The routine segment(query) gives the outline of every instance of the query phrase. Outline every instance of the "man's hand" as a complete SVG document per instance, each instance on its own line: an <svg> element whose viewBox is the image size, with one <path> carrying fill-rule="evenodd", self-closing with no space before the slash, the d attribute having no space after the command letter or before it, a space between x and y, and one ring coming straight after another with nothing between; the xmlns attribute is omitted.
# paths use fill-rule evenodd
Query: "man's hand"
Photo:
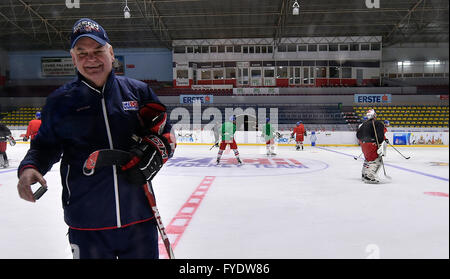
<svg viewBox="0 0 450 279"><path fill-rule="evenodd" d="M131 157L129 161L124 165L121 168L129 182L133 184L142 185L148 181L152 180L155 175L157 174L169 157L170 149L169 144L166 138L153 135L149 135L138 139L138 144L130 150Z"/></svg>
<svg viewBox="0 0 450 279"><path fill-rule="evenodd" d="M23 170L21 174L20 175L18 185L17 185L19 196L23 199L30 202L34 202L36 201L33 196L33 193L31 189L31 185L37 182L38 182L43 186L47 187L47 183L46 181L41 174L36 169L32 168L28 168L24 170Z"/></svg>

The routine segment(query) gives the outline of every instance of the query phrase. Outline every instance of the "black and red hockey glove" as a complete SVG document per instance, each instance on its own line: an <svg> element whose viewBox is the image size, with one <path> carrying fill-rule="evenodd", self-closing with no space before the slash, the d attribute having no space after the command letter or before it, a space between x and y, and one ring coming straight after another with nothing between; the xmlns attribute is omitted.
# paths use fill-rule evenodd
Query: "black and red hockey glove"
<svg viewBox="0 0 450 279"><path fill-rule="evenodd" d="M120 167L129 182L138 185L142 185L152 180L162 167L164 163L168 160L170 152L170 146L164 138L156 135L150 135L143 137L135 137L137 143L130 151L130 160L124 165Z"/></svg>
<svg viewBox="0 0 450 279"><path fill-rule="evenodd" d="M163 104L155 102L148 102L140 107L138 113L138 118L140 122L140 131L138 131L139 136L150 134L148 133L159 135L161 135L163 131L166 124L167 118L167 109Z"/></svg>
<svg viewBox="0 0 450 279"><path fill-rule="evenodd" d="M175 136L169 132L163 134L167 119L166 107L163 104L155 102L148 102L140 107L138 114L138 118L140 122L140 128L137 132L139 136L132 137L137 143L130 149L131 159L125 164L121 168L130 183L141 185L152 179L157 174L164 164L173 154L176 144Z"/></svg>

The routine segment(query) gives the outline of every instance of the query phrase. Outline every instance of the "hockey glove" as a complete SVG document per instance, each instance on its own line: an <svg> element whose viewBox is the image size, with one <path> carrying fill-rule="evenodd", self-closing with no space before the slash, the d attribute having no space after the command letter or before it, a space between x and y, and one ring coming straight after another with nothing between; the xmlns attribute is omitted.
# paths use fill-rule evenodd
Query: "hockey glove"
<svg viewBox="0 0 450 279"><path fill-rule="evenodd" d="M138 116L140 123L141 128L140 135L146 135L149 133L159 135L161 135L163 131L166 124L167 118L166 108L163 104L155 102L150 102L141 106L138 112Z"/></svg>
<svg viewBox="0 0 450 279"><path fill-rule="evenodd" d="M166 138L155 135L149 135L142 138L136 137L137 144L130 150L131 156L130 160L124 165L121 168L127 179L131 184L142 185L152 180L162 167L164 163L168 160L171 147Z"/></svg>
<svg viewBox="0 0 450 279"><path fill-rule="evenodd" d="M377 154L380 156L385 156L386 154L386 148L387 146L385 141L383 141L379 146L377 150Z"/></svg>
<svg viewBox="0 0 450 279"><path fill-rule="evenodd" d="M14 146L16 143L15 139L11 136L7 136L7 140L10 145L10 146Z"/></svg>

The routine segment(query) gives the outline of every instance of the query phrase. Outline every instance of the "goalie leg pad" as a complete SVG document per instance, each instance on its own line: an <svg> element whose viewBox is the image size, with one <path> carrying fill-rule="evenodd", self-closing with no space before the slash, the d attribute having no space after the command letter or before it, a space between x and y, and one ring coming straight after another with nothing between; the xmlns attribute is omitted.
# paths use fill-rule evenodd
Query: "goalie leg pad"
<svg viewBox="0 0 450 279"><path fill-rule="evenodd" d="M372 161L364 161L362 172L362 180L368 183L380 183L377 173L381 166L381 160L382 159L378 158L376 160Z"/></svg>

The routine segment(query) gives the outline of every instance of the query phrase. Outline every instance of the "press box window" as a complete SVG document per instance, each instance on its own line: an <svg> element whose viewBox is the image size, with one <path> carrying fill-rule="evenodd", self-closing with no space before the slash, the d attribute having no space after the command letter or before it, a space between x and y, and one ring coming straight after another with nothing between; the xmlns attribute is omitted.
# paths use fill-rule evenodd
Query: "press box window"
<svg viewBox="0 0 450 279"><path fill-rule="evenodd" d="M223 69L216 69L218 70L213 70L214 79L224 79L224 76Z"/></svg>
<svg viewBox="0 0 450 279"><path fill-rule="evenodd" d="M188 79L188 70L178 70L176 72L178 80L179 79Z"/></svg>
<svg viewBox="0 0 450 279"><path fill-rule="evenodd" d="M194 50L193 46L190 46L186 47L187 54L188 53L193 53L194 51Z"/></svg>
<svg viewBox="0 0 450 279"><path fill-rule="evenodd" d="M352 68L348 67L343 67L342 69L341 67L342 78L352 78Z"/></svg>
<svg viewBox="0 0 450 279"><path fill-rule="evenodd" d="M288 67L285 67L281 66L277 68L277 78L288 78Z"/></svg>
<svg viewBox="0 0 450 279"><path fill-rule="evenodd" d="M202 46L201 48L201 52L204 53L209 53L209 47L207 46Z"/></svg>
<svg viewBox="0 0 450 279"><path fill-rule="evenodd" d="M359 44L350 44L350 51L359 51Z"/></svg>
<svg viewBox="0 0 450 279"><path fill-rule="evenodd" d="M311 44L306 48L308 48L308 52L316 52L317 50L317 45L315 44Z"/></svg>
<svg viewBox="0 0 450 279"><path fill-rule="evenodd" d="M348 51L349 49L349 48L348 44L343 44L339 45L339 50L342 51Z"/></svg>
<svg viewBox="0 0 450 279"><path fill-rule="evenodd" d="M369 51L370 49L370 44L362 44L360 45L361 51Z"/></svg>
<svg viewBox="0 0 450 279"><path fill-rule="evenodd" d="M201 70L201 79L204 80L210 80L211 78L211 71L209 70Z"/></svg>
<svg viewBox="0 0 450 279"><path fill-rule="evenodd" d="M338 49L339 49L337 44L330 44L329 47L329 51L338 51Z"/></svg>
<svg viewBox="0 0 450 279"><path fill-rule="evenodd" d="M317 67L316 70L316 78L326 78L326 74L327 72L326 67Z"/></svg>
<svg viewBox="0 0 450 279"><path fill-rule="evenodd" d="M236 77L236 72L235 68L226 68L226 78L229 79L235 79Z"/></svg>
<svg viewBox="0 0 450 279"><path fill-rule="evenodd" d="M185 53L185 46L175 46L174 49L174 53Z"/></svg>
<svg viewBox="0 0 450 279"><path fill-rule="evenodd" d="M289 44L287 48L287 51L290 52L296 52L297 50L297 46L294 44Z"/></svg>
<svg viewBox="0 0 450 279"><path fill-rule="evenodd" d="M287 46L283 44L280 44L278 47L278 52L286 52L287 50Z"/></svg>
<svg viewBox="0 0 450 279"><path fill-rule="evenodd" d="M322 45L319 45L319 51L328 51L328 45L324 44L320 44Z"/></svg>
<svg viewBox="0 0 450 279"><path fill-rule="evenodd" d="M339 78L339 67L329 67L329 78Z"/></svg>
<svg viewBox="0 0 450 279"><path fill-rule="evenodd" d="M371 50L373 51L377 51L381 49L381 47L379 43L372 43L371 46Z"/></svg>
<svg viewBox="0 0 450 279"><path fill-rule="evenodd" d="M307 50L307 46L305 45L298 45L298 51L301 52L306 52Z"/></svg>

